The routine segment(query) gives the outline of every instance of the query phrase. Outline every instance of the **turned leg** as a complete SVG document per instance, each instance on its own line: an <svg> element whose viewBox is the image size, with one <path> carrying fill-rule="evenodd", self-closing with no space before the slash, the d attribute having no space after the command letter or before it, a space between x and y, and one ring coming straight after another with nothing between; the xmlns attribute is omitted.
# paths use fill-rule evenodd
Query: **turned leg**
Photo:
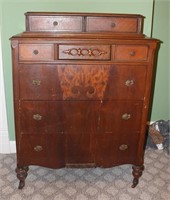
<svg viewBox="0 0 170 200"><path fill-rule="evenodd" d="M132 173L134 177L132 187L131 185L132 188L136 187L137 183L138 185L139 179L141 176L144 169L144 166L133 166L132 169L133 169Z"/></svg>
<svg viewBox="0 0 170 200"><path fill-rule="evenodd" d="M28 167L17 167L15 171L16 171L17 175L17 179L18 178L20 182L19 183L18 189L22 189L25 185L25 180L27 176L27 173L29 169Z"/></svg>

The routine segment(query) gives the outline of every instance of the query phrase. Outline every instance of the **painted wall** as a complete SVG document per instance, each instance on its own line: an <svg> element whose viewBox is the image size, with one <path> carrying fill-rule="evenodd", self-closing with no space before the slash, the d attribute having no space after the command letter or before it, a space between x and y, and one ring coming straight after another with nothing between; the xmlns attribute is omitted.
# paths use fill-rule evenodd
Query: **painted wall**
<svg viewBox="0 0 170 200"><path fill-rule="evenodd" d="M12 82L12 75L11 54L10 43L9 39L12 35L16 34L25 30L25 20L24 13L28 11L55 11L64 12L68 11L77 12L99 12L122 13L130 13L141 14L145 16L145 20L144 33L150 36L151 29L152 15L152 4L153 0L99 0L0 0L0 24L2 32L2 42L3 60L4 74L5 86L7 109L9 132L10 140L15 140L14 131L13 105ZM158 94L162 88L158 87L159 83L157 81L156 96L159 100L154 99L154 107L156 110L152 116L153 119L157 119L160 116L164 116L161 112L159 103L160 98ZM160 73L160 79L164 79Z"/></svg>
<svg viewBox="0 0 170 200"><path fill-rule="evenodd" d="M157 68L155 87L153 104L152 109L152 120L157 120L162 119L166 120L170 119L170 77L170 58L169 54L170 48L170 0L155 0L154 22L153 25L153 37L158 38L162 41L159 53Z"/></svg>

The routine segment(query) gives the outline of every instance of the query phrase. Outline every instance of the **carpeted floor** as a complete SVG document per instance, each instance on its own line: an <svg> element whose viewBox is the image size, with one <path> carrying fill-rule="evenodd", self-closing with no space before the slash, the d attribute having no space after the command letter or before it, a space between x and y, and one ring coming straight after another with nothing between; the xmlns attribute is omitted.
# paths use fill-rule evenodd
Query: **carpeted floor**
<svg viewBox="0 0 170 200"><path fill-rule="evenodd" d="M131 169L131 165L125 165L107 169L102 169L98 168L94 169L60 169L56 170L35 166L31 166L26 181L26 187L22 190L18 190L18 181L15 172L16 162L15 154L0 154L0 200L170 200L170 158L165 151L147 149L145 155L145 169L143 175L140 179L139 185L133 189L131 187L132 180Z"/></svg>

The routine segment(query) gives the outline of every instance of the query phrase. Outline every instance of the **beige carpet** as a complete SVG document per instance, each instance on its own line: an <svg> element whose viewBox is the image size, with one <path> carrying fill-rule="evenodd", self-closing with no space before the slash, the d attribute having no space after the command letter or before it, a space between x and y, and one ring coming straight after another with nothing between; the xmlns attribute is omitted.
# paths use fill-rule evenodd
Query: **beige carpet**
<svg viewBox="0 0 170 200"><path fill-rule="evenodd" d="M145 155L145 169L143 175L140 179L139 185L133 189L131 187L132 180L131 169L131 165L125 165L107 169L102 169L98 168L94 169L62 169L54 170L46 168L34 166L31 166L26 181L26 187L22 190L18 190L18 181L15 174L16 160L15 154L0 154L0 200L72 200L170 200L170 158L165 151L147 149Z"/></svg>

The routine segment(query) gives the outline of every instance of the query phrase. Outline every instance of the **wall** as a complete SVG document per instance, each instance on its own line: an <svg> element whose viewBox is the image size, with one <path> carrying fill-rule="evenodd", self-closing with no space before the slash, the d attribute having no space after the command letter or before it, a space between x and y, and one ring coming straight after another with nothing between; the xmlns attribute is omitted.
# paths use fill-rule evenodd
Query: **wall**
<svg viewBox="0 0 170 200"><path fill-rule="evenodd" d="M170 32L170 0L155 0L155 5L153 29L153 37L158 38L162 41L159 53L159 57L157 67L157 69L155 87L153 104L152 111L152 120L157 120L162 119L166 120L170 119L170 104L169 106L170 98L170 78L169 80L170 72L170 59L169 55L170 45L170 36L169 38Z"/></svg>
<svg viewBox="0 0 170 200"><path fill-rule="evenodd" d="M3 61L4 73L5 87L7 108L8 124L10 140L15 140L14 131L13 105L12 82L12 75L11 56L10 43L9 39L12 35L16 34L25 30L25 22L24 13L28 11L56 11L63 12L61 11L84 12L99 12L122 13L130 13L141 14L145 16L145 20L144 33L150 35L151 30L152 14L152 0L137 0L139 1L133 0L0 0L0 8L2 20L1 18L0 23L2 27L2 41ZM155 107L158 110L157 102L156 100ZM155 93L159 93L159 89ZM153 118L157 118L156 114Z"/></svg>
<svg viewBox="0 0 170 200"><path fill-rule="evenodd" d="M168 101L168 112L169 116L168 119L170 119L170 80L168 76L168 86L169 84L168 92L169 96ZM168 20L169 18L168 25L168 35L170 35L170 0L169 0L168 11L169 15ZM167 57L169 57L168 61L169 63L167 72L168 70L168 73L166 74L170 75L170 56ZM168 46L168 52L170 52L170 38L169 40L170 37L168 37L168 43L169 41Z"/></svg>

